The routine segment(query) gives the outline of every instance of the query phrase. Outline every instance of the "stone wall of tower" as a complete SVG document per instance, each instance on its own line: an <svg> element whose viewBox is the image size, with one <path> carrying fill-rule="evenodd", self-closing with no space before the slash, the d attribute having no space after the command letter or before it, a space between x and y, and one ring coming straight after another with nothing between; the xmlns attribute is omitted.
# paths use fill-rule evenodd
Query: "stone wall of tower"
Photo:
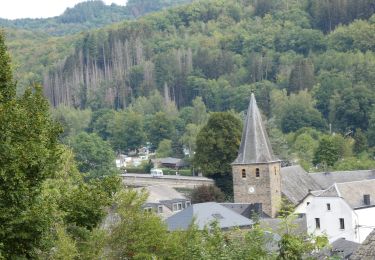
<svg viewBox="0 0 375 260"><path fill-rule="evenodd" d="M281 167L280 162L269 162L271 163L240 165L232 165L234 200L235 203L262 203L262 211L273 218L276 217L276 213L279 211L281 204L281 182L280 169ZM259 177L256 176L257 169L259 169Z"/></svg>

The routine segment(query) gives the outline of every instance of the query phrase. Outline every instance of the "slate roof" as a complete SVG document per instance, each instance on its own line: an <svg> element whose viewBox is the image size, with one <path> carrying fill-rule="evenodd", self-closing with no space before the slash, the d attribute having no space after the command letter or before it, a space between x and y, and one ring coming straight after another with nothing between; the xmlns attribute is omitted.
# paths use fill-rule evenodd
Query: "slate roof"
<svg viewBox="0 0 375 260"><path fill-rule="evenodd" d="M272 148L267 135L266 129L263 124L261 115L258 108L255 98L254 94L252 92L243 131L238 156L232 164L246 164L263 163L275 161L279 161L278 160L273 153Z"/></svg>
<svg viewBox="0 0 375 260"><path fill-rule="evenodd" d="M331 257L336 256L340 258L338 259L348 259L352 255L354 251L356 251L360 244L352 241L349 241L344 238L341 238L334 241L334 242L330 244L329 248L320 251L317 258L320 259L328 259L328 257Z"/></svg>
<svg viewBox="0 0 375 260"><path fill-rule="evenodd" d="M256 213L257 214L260 216L263 212L262 211L262 204L260 203L220 203L220 205L224 206L229 209L247 218L251 218L252 214Z"/></svg>
<svg viewBox="0 0 375 260"><path fill-rule="evenodd" d="M373 230L367 237L363 243L358 248L350 258L350 260L374 260L375 258L375 230Z"/></svg>
<svg viewBox="0 0 375 260"><path fill-rule="evenodd" d="M152 185L154 186L149 186L142 188L138 188L135 190L140 190L145 189L149 194L148 199L147 197L146 203L159 203L160 201L164 201L178 199L183 200L187 198L181 194L174 189L166 185Z"/></svg>
<svg viewBox="0 0 375 260"><path fill-rule="evenodd" d="M300 165L294 165L296 166L282 167L281 170L281 190L283 195L287 197L290 202L296 205L304 199L309 193L309 191L318 190L322 189L320 185L311 177L311 174L307 173Z"/></svg>
<svg viewBox="0 0 375 260"><path fill-rule="evenodd" d="M207 202L203 203L195 204L176 214L170 217L165 221L168 227L168 231L182 230L186 230L192 224L193 219L200 230L203 230L205 226L209 226L214 220L218 221L219 226L223 229L229 229L234 227L238 227L242 228L249 227L253 224L253 221L215 202Z"/></svg>
<svg viewBox="0 0 375 260"><path fill-rule="evenodd" d="M310 174L313 179L324 189L326 189L335 183L340 183L358 181L368 179L375 179L375 170L358 170L354 171L346 171L326 172L312 173Z"/></svg>
<svg viewBox="0 0 375 260"><path fill-rule="evenodd" d="M366 180L350 182L342 183L336 183L321 193L320 193L319 197L342 197L353 209L375 205L375 179L373 180ZM364 195L366 194L370 195L370 205L364 205Z"/></svg>
<svg viewBox="0 0 375 260"><path fill-rule="evenodd" d="M170 164L178 166L182 166L185 165L185 164L182 159L170 157L166 157L168 158L161 158L160 161L161 164Z"/></svg>

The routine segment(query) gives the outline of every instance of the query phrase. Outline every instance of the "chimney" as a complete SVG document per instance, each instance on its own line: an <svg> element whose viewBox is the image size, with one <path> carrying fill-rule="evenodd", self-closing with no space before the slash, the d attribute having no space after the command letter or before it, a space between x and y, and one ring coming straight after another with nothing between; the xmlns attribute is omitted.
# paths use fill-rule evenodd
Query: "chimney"
<svg viewBox="0 0 375 260"><path fill-rule="evenodd" d="M366 194L362 197L364 197L364 204L366 205L370 205L371 201L370 203L370 195L368 194Z"/></svg>

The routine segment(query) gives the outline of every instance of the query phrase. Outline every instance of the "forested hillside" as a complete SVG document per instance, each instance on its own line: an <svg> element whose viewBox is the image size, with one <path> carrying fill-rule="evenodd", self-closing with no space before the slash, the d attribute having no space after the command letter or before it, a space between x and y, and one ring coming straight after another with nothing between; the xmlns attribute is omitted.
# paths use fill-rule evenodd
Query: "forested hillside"
<svg viewBox="0 0 375 260"><path fill-rule="evenodd" d="M30 19L30 18L10 20L0 18L0 27L38 31L42 31L50 35L59 36L80 32L85 30L99 28L107 25L125 20L135 19L148 13L153 12L180 4L192 2L189 0L132 0L124 1L125 6L120 6L115 4L107 5L101 0L90 0L78 4L71 8L66 9L64 13L56 17L48 18Z"/></svg>
<svg viewBox="0 0 375 260"><path fill-rule="evenodd" d="M274 148L282 159L297 160L309 170L314 164L339 169L367 168L373 166L373 160L365 161L373 152L375 129L374 91L375 81L375 21L373 1L336 0L274 1L207 0L195 1L190 5L171 9L130 22L88 33L76 43L75 52L64 59L46 74L44 81L45 92L54 107L62 105L96 111L127 109L123 112L113 112L108 123L109 128L103 138L112 142L114 150L126 150L126 144L120 145L114 141L120 134L116 124L121 125L120 119L113 114L122 113L123 119L134 118L134 112L140 116L137 120L144 126L144 141L151 141L154 147L158 147L160 141L173 139L174 151L179 151L176 147L189 146L203 124L191 123L190 115L192 100L201 97L208 111L245 111L251 91L255 93L259 104L267 120ZM163 122L168 119L170 126L162 138L153 138L150 128L154 122ZM335 156L320 157L315 152L326 147L328 143L333 144ZM325 134L337 132L326 140ZM157 119L161 111L165 117ZM327 157L333 158L330 162Z"/></svg>
<svg viewBox="0 0 375 260"><path fill-rule="evenodd" d="M5 29L7 36L6 41L12 56L13 64L15 68L15 77L18 83L18 89L20 93L31 83L36 82L42 82L44 72L51 66L59 60L64 58L74 50L75 42L83 36L82 32L92 29L101 28L108 25L125 20L132 20L148 13L177 5L191 2L191 0L128 0L126 6L110 5L106 5L100 0L81 2L72 8L68 8L62 15L56 17L41 19L18 19L14 20L0 19L0 27Z"/></svg>
<svg viewBox="0 0 375 260"><path fill-rule="evenodd" d="M375 76L375 29L374 2L369 0L356 1L352 0L315 1L309 0L247 0L202 0L140 18L136 21L128 21L86 33L43 40L43 34L23 31L24 39L21 45L17 33L9 33L10 48L15 55L21 88L33 81L41 81L44 72L44 90L52 105L59 108L54 112L66 128L64 140L69 140L83 131L97 134L111 145L113 150L125 152L150 142L154 148L163 147L161 154L182 156L182 148L187 146L192 153L196 148L195 138L209 118L206 112L233 110L235 114L245 110L251 92L255 92L258 103L265 116L275 151L282 159L302 164L307 170L315 170L315 166L334 169L374 168L375 123L374 96ZM133 3L138 3L137 12L143 13L157 8L148 1L129 1L128 7L135 11ZM174 1L160 1L160 5L168 5ZM58 59L54 67L49 66ZM71 10L64 15L75 13ZM327 147L334 148L331 152Z"/></svg>

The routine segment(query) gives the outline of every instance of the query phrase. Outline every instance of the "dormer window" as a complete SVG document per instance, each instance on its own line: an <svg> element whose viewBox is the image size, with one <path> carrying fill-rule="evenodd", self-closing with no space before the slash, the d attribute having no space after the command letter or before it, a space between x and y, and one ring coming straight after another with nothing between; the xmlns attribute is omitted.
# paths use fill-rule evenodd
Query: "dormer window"
<svg viewBox="0 0 375 260"><path fill-rule="evenodd" d="M366 194L363 196L364 200L364 204L366 205L370 205L371 203L370 199L370 195L368 194Z"/></svg>
<svg viewBox="0 0 375 260"><path fill-rule="evenodd" d="M260 172L259 168L256 168L255 171L256 177L260 177Z"/></svg>
<svg viewBox="0 0 375 260"><path fill-rule="evenodd" d="M242 169L242 178L246 178L246 170L244 169Z"/></svg>

